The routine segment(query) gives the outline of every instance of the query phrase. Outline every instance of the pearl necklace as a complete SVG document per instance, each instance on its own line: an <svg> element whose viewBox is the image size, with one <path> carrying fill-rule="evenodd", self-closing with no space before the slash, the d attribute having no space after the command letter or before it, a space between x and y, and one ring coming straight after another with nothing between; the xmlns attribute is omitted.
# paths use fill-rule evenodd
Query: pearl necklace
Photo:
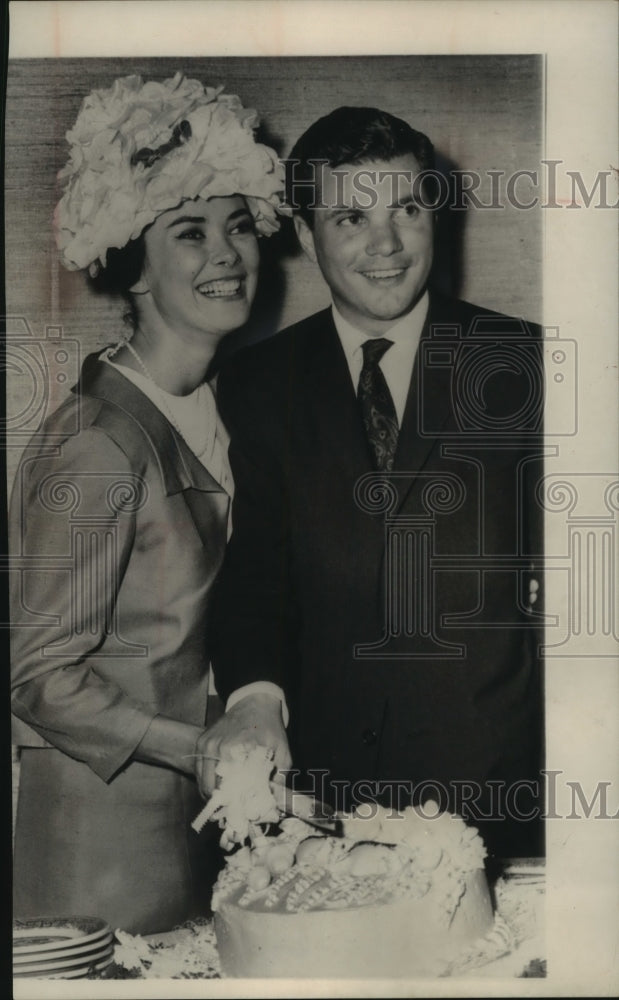
<svg viewBox="0 0 619 1000"><path fill-rule="evenodd" d="M207 452L212 452L213 445L216 429L214 421L208 421L206 429L207 434L205 446L199 450L194 449L189 443L178 422L166 398L166 392L158 385L149 369L147 365L130 341L126 341L122 346L126 347L135 359L147 379L156 389L163 408L167 417L179 435L197 458L199 458Z"/></svg>

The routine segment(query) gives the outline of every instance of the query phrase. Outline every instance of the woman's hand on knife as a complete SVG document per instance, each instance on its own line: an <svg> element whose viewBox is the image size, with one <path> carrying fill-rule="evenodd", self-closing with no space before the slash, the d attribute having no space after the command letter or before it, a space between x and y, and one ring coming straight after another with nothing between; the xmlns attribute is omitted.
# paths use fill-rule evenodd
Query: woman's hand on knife
<svg viewBox="0 0 619 1000"><path fill-rule="evenodd" d="M291 768L291 759L285 727L283 722L281 701L272 695L264 693L252 693L236 702L212 727L200 734L195 744L195 771L200 791L204 797L210 796L214 790L217 782L216 767L218 760L231 759L239 747L249 750L255 746L262 746L271 749L274 755L274 765L278 771L285 771Z"/></svg>

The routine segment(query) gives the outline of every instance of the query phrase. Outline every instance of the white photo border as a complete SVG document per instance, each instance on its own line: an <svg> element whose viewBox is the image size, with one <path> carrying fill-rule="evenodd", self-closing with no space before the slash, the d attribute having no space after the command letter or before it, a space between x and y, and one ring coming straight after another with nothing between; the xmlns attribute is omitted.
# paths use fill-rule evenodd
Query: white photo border
<svg viewBox="0 0 619 1000"><path fill-rule="evenodd" d="M378 0L124 0L61 2L14 2L10 6L10 58L46 58L80 56L201 56L382 55L542 53L545 57L547 89L545 155L581 172L589 189L597 172L616 169L617 143L617 6L610 0L579 3L574 0ZM616 892L619 876L616 823L591 819L548 821L547 979L502 981L478 978L404 983L315 982L291 985L278 981L248 984L228 980L89 982L79 982L15 983L15 997L92 997L375 996L567 996L614 995L618 986ZM581 342L581 420L577 437L561 444L557 470L568 474L615 473L617 462L617 367L616 212L591 208L548 211L544 221L544 321ZM598 655L592 642L590 656L550 660L547 665L547 767L580 782L589 796L600 781L610 781L609 802L619 807L617 752L619 743L617 662ZM563 173L557 193L558 201L571 197L571 182Z"/></svg>

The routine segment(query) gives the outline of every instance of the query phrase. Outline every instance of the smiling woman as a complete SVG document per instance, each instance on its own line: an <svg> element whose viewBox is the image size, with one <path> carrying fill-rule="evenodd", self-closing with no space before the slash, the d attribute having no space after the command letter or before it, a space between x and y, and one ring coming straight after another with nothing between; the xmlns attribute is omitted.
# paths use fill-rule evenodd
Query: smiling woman
<svg viewBox="0 0 619 1000"><path fill-rule="evenodd" d="M199 198L161 214L143 235L144 261L141 276L131 289L137 322L132 347L145 358L157 384L170 392L184 394L192 389L197 370L210 360L221 337L246 323L256 290L259 259L254 221L244 199L240 196L205 199ZM118 361L133 365L125 347L119 352Z"/></svg>
<svg viewBox="0 0 619 1000"><path fill-rule="evenodd" d="M210 594L226 545L232 484L227 464L227 439L206 374L220 339L247 321L256 290L259 261L257 236L276 231L282 178L275 152L253 140L258 117L235 97L178 75L159 84L132 75L88 96L70 133L71 157L61 176L67 186L54 216L60 259L69 270L85 270L103 287L126 294L131 307L132 335L86 360L77 386L27 447L17 474L11 508L11 555L16 559L11 609L13 738L23 751L15 836L14 913L20 919L47 913L91 913L126 931L161 932L208 909L208 857L188 829L205 793L202 775L209 669L208 614Z"/></svg>

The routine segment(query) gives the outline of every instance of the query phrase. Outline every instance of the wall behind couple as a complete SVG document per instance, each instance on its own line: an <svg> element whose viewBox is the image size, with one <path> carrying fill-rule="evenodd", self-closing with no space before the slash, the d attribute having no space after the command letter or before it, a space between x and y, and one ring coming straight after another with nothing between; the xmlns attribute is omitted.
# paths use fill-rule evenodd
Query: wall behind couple
<svg viewBox="0 0 619 1000"><path fill-rule="evenodd" d="M179 70L207 85L224 84L227 91L238 94L245 105L258 108L264 125L260 137L285 157L296 139L313 121L341 104L377 106L393 113L431 136L442 170L480 171L481 182L476 194L485 203L491 202L489 171L503 171L506 179L519 169L538 170L543 151L543 62L536 56L399 56L393 57L227 58L109 58L12 61L9 66L6 120L6 301L16 344L25 319L36 339L44 336L47 325L60 326L69 342L65 381L52 380L43 393L31 388L32 368L19 352L9 351L7 359L8 474L10 480L19 455L20 434L37 422L33 414L56 407L71 386L78 358L117 339L122 326L123 304L89 290L82 274L66 272L58 262L51 227L52 211L60 195L55 176L69 155L64 133L73 125L84 96L96 87L108 87L116 77L132 73L161 80ZM444 213L439 227L435 279L442 289L479 304L540 322L541 318L542 213L539 208L525 211L507 203L501 208ZM289 224L280 235L262 241L263 280L249 327L230 338L227 349L264 337L329 303L327 291L316 269L299 253ZM525 202L529 193L524 181L517 191Z"/></svg>

